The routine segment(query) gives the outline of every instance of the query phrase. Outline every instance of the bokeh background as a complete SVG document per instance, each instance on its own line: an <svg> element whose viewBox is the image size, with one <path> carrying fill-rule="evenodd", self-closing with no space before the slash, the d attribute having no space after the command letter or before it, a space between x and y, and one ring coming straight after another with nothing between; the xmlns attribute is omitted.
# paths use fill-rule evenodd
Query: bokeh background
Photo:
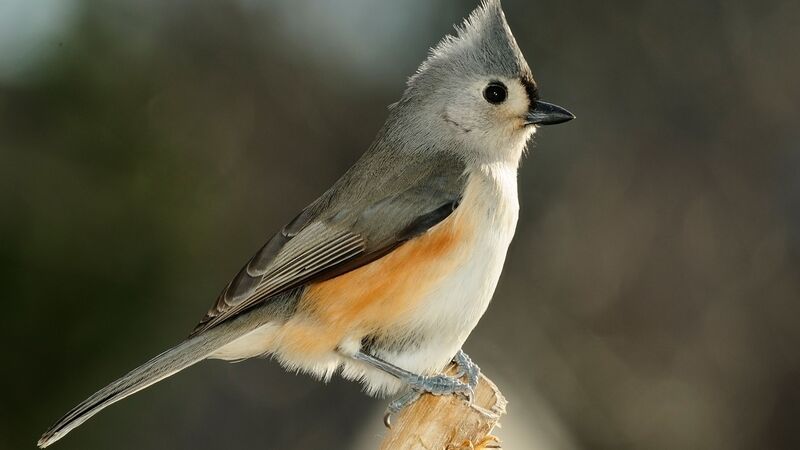
<svg viewBox="0 0 800 450"><path fill-rule="evenodd" d="M511 401L501 432L507 449L799 449L800 350L800 3L794 0L562 1L503 0L509 21L546 98L570 108L579 118L566 125L541 130L520 171L521 219L494 302L465 347ZM0 449L29 449L47 426L85 396L186 335L238 268L269 235L330 185L366 148L426 51L473 8L477 1L413 0L50 1L0 0L0 279L2 283ZM383 401L365 397L357 385L336 379L327 385L285 371L266 359L233 364L206 362L110 408L56 445L60 449L370 449L380 439Z"/></svg>

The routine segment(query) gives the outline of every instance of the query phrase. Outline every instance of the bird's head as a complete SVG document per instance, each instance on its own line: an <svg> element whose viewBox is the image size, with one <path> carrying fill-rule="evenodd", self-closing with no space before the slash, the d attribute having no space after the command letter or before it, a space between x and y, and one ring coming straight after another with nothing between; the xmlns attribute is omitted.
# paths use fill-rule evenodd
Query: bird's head
<svg viewBox="0 0 800 450"><path fill-rule="evenodd" d="M432 138L456 143L455 147L470 154L464 156L486 160L518 158L537 126L563 123L575 117L563 108L540 100L538 87L507 23L499 0L485 0L457 29L456 36L447 36L437 45L411 78L401 100L393 108L404 110L404 115L413 114Z"/></svg>

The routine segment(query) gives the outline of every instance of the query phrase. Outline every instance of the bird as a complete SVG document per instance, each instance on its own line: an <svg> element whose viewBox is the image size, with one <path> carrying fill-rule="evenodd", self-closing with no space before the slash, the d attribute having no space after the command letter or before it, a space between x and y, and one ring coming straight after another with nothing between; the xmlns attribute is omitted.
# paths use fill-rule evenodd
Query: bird
<svg viewBox="0 0 800 450"><path fill-rule="evenodd" d="M332 186L271 237L236 274L186 339L136 368L78 404L43 434L37 446L47 447L108 406L201 361L211 359L235 361L268 355L290 370L304 372L327 381L335 374L362 383L368 395L397 396L387 407L387 418L417 400L421 394L458 395L470 402L481 370L461 348L486 310L496 288L519 217L517 173L522 156L538 127L566 122L576 117L564 108L541 100L537 83L511 31L499 0L483 0L455 30L434 46L408 82L399 100L389 106L387 119L364 154ZM455 362L458 373L446 376L442 369Z"/></svg>

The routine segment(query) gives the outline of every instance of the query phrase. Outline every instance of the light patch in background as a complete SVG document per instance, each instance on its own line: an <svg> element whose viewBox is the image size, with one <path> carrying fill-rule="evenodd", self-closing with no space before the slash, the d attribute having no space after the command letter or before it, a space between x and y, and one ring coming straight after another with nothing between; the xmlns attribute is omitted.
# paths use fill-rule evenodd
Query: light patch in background
<svg viewBox="0 0 800 450"><path fill-rule="evenodd" d="M27 0L4 0L0 5L0 84L24 84L36 75L38 64L47 59L48 55L59 48L61 36L65 35L71 28L79 15L77 2L70 0L49 0L32 2Z"/></svg>
<svg viewBox="0 0 800 450"><path fill-rule="evenodd" d="M357 76L379 84L385 78L395 81L397 73L397 60L421 60L422 50L435 45L435 41L425 42L425 36L431 29L431 22L438 3L425 0L409 0L386 2L376 2L372 0L353 0L323 1L311 0L268 2L264 3L253 0L241 0L242 7L252 10L259 10L277 18L278 32L283 35L288 43L298 46L297 52L303 56L320 62L333 70L345 69ZM443 30L443 34L453 30Z"/></svg>

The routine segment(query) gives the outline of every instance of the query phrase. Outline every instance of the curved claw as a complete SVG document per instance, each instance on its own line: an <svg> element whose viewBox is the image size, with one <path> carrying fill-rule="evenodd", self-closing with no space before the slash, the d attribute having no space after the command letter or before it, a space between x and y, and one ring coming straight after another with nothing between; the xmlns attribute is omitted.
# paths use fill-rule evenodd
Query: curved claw
<svg viewBox="0 0 800 450"><path fill-rule="evenodd" d="M399 412L409 405L415 402L421 395L420 391L412 389L412 390L406 393L389 403L385 414L383 418L384 425L391 430L391 416L394 414Z"/></svg>
<svg viewBox="0 0 800 450"><path fill-rule="evenodd" d="M468 403L470 406L474 403L475 397L475 392L473 388L473 387L468 385L468 391L464 394Z"/></svg>

